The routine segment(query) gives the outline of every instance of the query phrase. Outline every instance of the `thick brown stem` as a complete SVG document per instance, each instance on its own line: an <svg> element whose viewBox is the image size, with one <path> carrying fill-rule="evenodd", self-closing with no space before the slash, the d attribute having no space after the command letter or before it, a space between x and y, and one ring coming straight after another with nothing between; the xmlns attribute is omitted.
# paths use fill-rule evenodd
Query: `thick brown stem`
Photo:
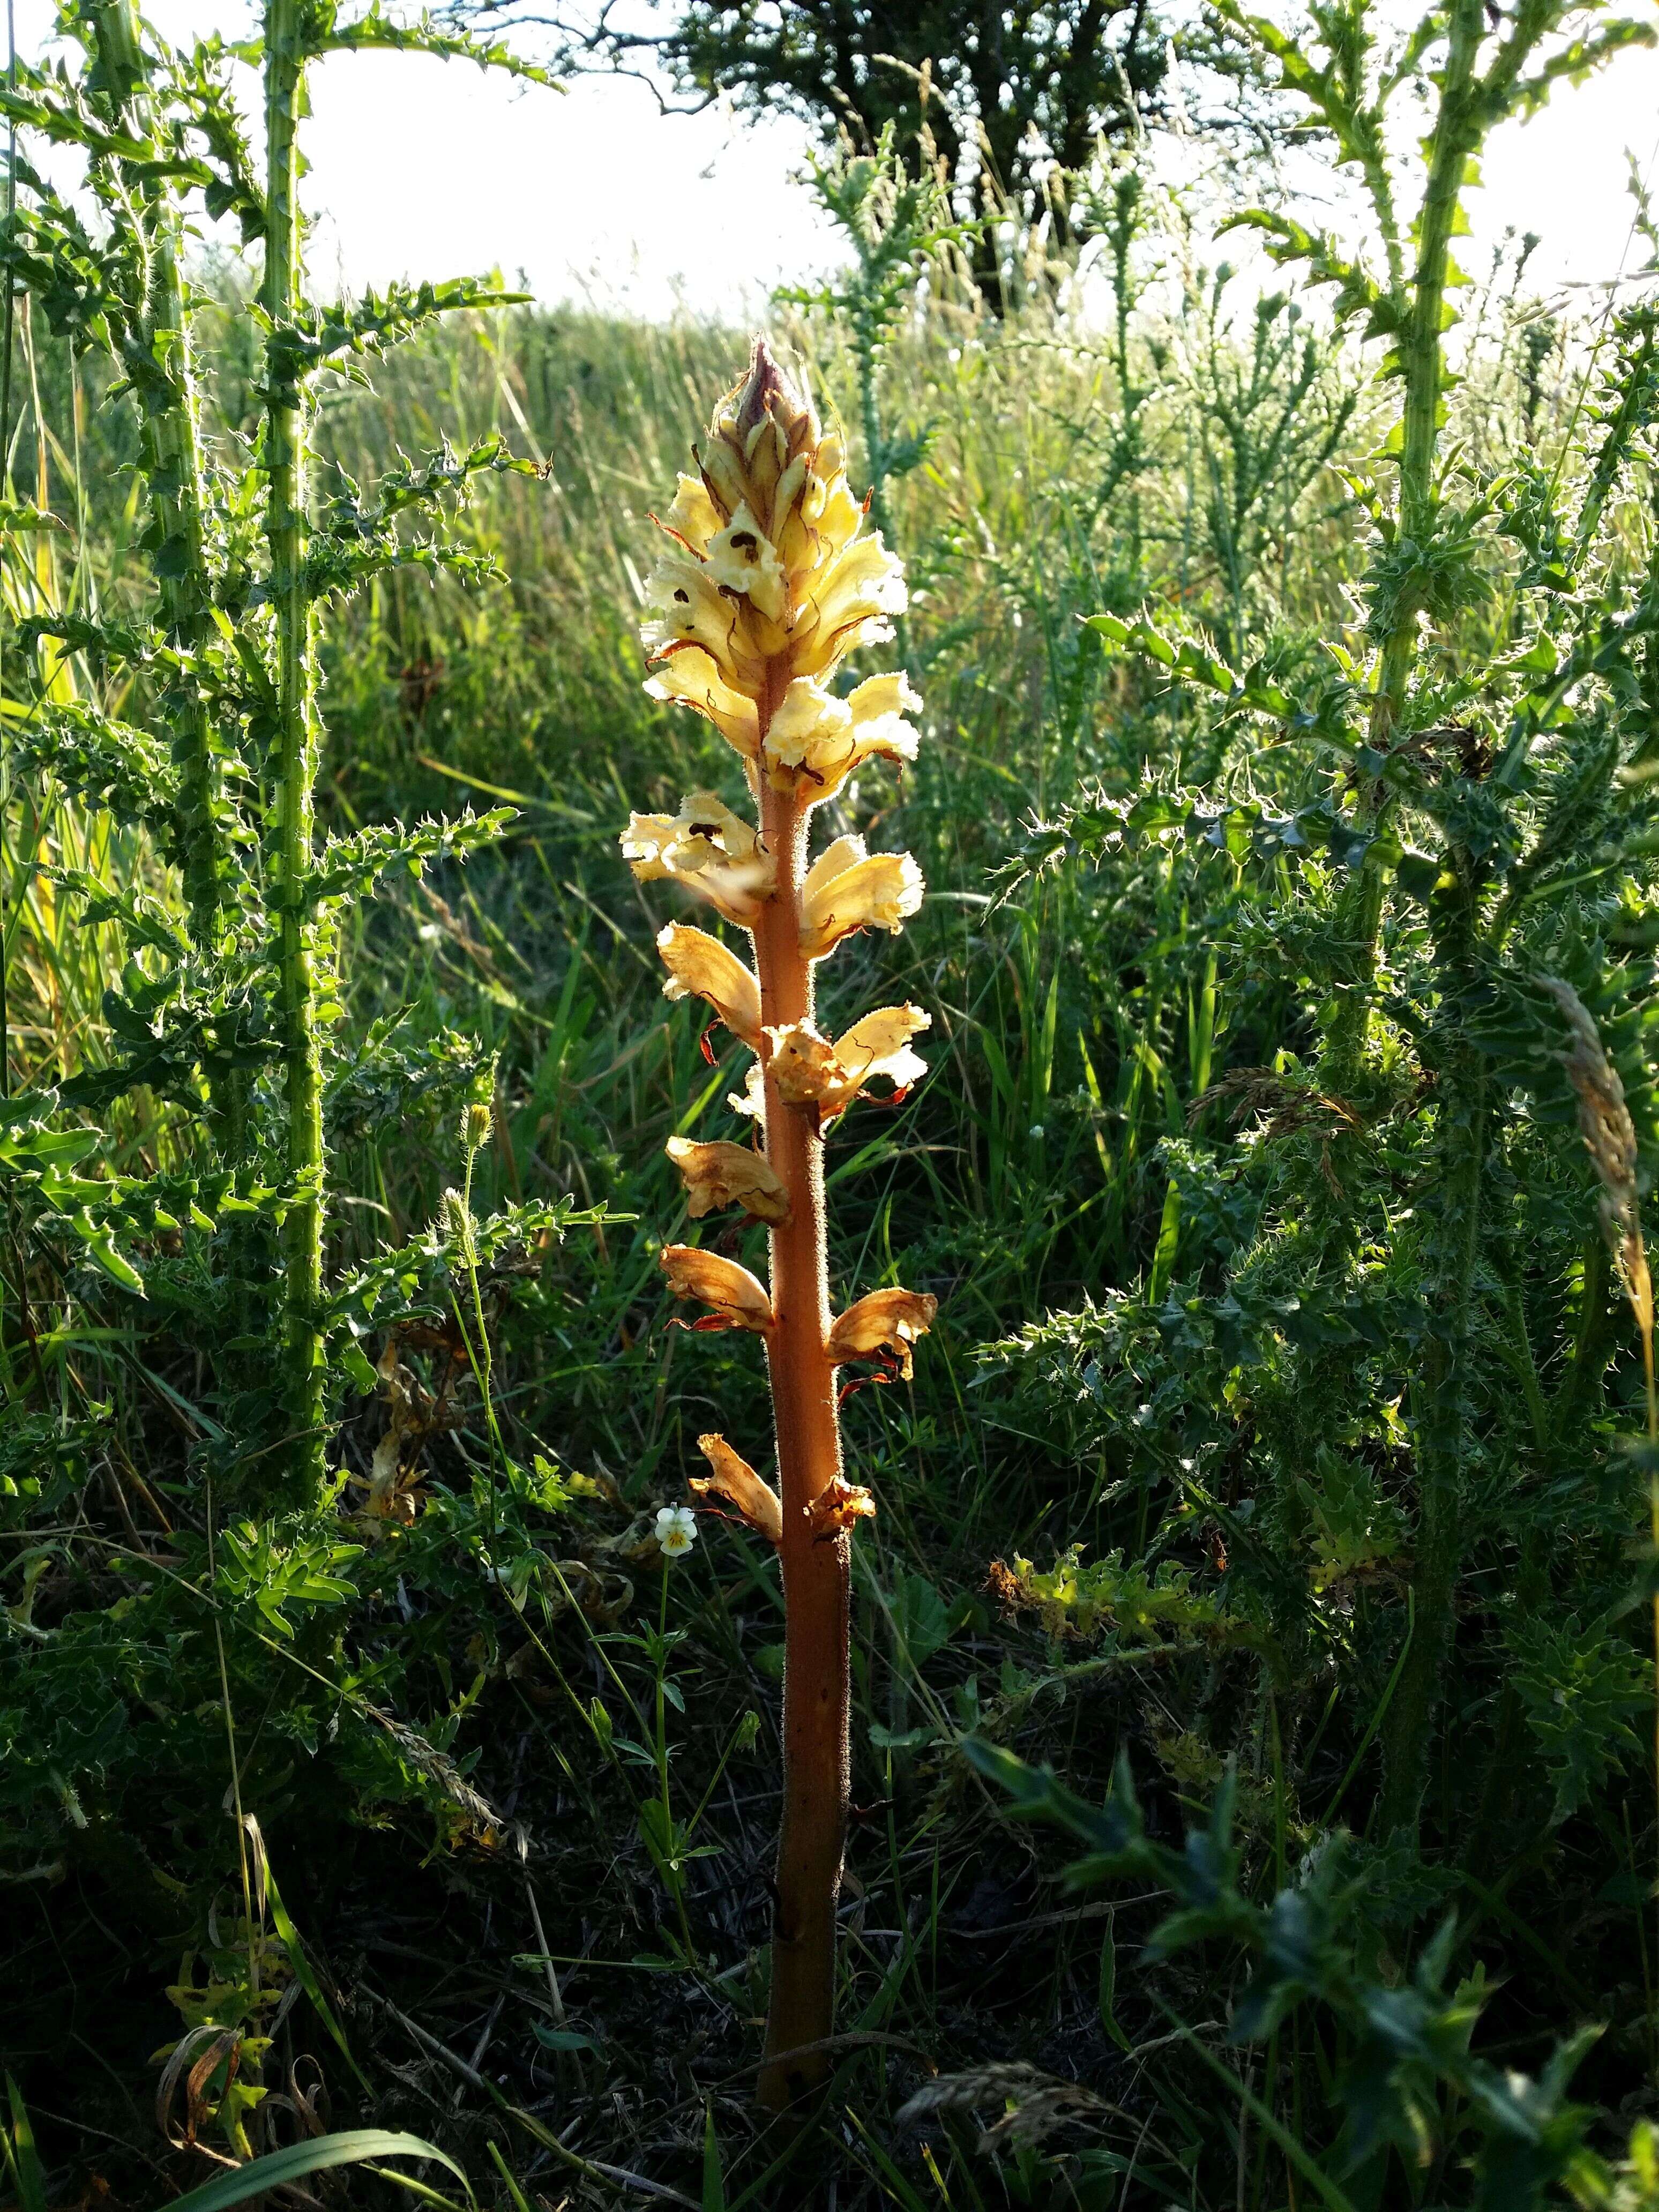
<svg viewBox="0 0 1659 2212"><path fill-rule="evenodd" d="M821 1140L816 1106L785 1102L769 1070L764 1083L767 1158L789 1193L789 1220L771 1232L770 1293L775 1321L768 1342L784 1531L780 1548L786 1616L782 1816L775 1899L771 2002L759 2093L763 2105L779 2112L811 2094L829 2071L828 2052L803 2047L822 2044L832 2034L836 1970L836 1916L847 1826L849 1782L849 1541L844 1533L815 1541L805 1510L841 1471L835 1373L825 1346L830 1322ZM762 787L762 828L778 866L778 886L754 933L764 1024L781 1028L812 1017L812 968L800 951L801 884L805 871L808 810L793 797Z"/></svg>

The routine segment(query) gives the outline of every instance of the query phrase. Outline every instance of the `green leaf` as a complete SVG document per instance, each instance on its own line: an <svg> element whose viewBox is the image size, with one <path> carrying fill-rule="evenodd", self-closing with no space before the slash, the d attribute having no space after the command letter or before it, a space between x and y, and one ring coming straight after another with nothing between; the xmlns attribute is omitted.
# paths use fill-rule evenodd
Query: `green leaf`
<svg viewBox="0 0 1659 2212"><path fill-rule="evenodd" d="M21 2212L48 2212L45 2176L27 2109L17 2083L9 2072L5 2078L11 2117L10 2130L0 2129L0 2152L3 2152L6 2169L15 2187Z"/></svg>
<svg viewBox="0 0 1659 2212"><path fill-rule="evenodd" d="M923 1725L896 1732L878 1722L872 1722L868 1729L869 1741L876 1749L905 1751L916 1750L944 1741L938 1728Z"/></svg>
<svg viewBox="0 0 1659 2212"><path fill-rule="evenodd" d="M702 2212L726 2212L726 2200L722 2163L714 2123L712 2104L705 2106L702 2197Z"/></svg>
<svg viewBox="0 0 1659 2212"><path fill-rule="evenodd" d="M141 1297L146 1294L141 1274L116 1247L111 1228L95 1222L86 1206L80 1207L70 1218L70 1227L82 1243L88 1257L119 1286Z"/></svg>
<svg viewBox="0 0 1659 2212"><path fill-rule="evenodd" d="M301 1938L284 1905L267 1856L264 1857L264 1885L275 1929L284 1946L295 1976L325 2028L363 2089L372 2094L372 2086L353 2055L343 2033L325 1996Z"/></svg>
<svg viewBox="0 0 1659 2212"><path fill-rule="evenodd" d="M337 1357L349 1379L361 1395L368 1395L376 1389L378 1379L375 1370L356 1339L347 1335L340 1344Z"/></svg>
<svg viewBox="0 0 1659 2212"><path fill-rule="evenodd" d="M1103 1941L1100 1960L1097 1999L1099 2014L1103 2027L1117 2047L1128 2053L1133 2048L1130 2039L1115 2015L1117 1952L1115 1936L1109 1923Z"/></svg>
<svg viewBox="0 0 1659 2212"><path fill-rule="evenodd" d="M0 533L53 532L67 534L69 526L55 514L28 502L0 498Z"/></svg>
<svg viewBox="0 0 1659 2212"><path fill-rule="evenodd" d="M222 2212L310 2174L372 2159L407 2158L439 2163L459 2180L471 2203L473 2196L465 2172L447 2154L423 2139L405 2133L364 2128L331 2134L258 2157L233 2172L225 2173L169 2203L161 2212Z"/></svg>
<svg viewBox="0 0 1659 2212"><path fill-rule="evenodd" d="M538 2021L532 2023L534 2038L542 2047L556 2051L589 2051L599 2054L602 2047L592 2036L579 2031L564 2028L550 2028Z"/></svg>
<svg viewBox="0 0 1659 2212"><path fill-rule="evenodd" d="M926 1577L917 1573L903 1573L897 1578L890 1601L894 1630L903 1656L913 1668L921 1669L944 1645L953 1633L948 1610L939 1592Z"/></svg>
<svg viewBox="0 0 1659 2212"><path fill-rule="evenodd" d="M1172 1176L1166 1189L1147 1295L1147 1304L1156 1306L1161 1304L1171 1280L1179 1246L1181 1212L1181 1195L1178 1183Z"/></svg>

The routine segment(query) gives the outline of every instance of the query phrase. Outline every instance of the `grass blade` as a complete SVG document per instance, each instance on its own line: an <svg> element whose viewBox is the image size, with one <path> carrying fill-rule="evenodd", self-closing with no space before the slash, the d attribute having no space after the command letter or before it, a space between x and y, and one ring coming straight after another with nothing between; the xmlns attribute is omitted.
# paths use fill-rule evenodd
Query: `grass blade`
<svg viewBox="0 0 1659 2212"><path fill-rule="evenodd" d="M0 2130L0 2149L3 2149L7 2171L16 2190L21 2212L47 2212L45 2176L27 2109L16 2081L8 2073L5 2082L12 2119L9 2130Z"/></svg>
<svg viewBox="0 0 1659 2212"><path fill-rule="evenodd" d="M443 2151L423 2139L404 2133L372 2128L333 2133L264 2155L234 2172L227 2172L171 2202L162 2212L221 2212L313 2173L365 2160L404 2156L438 2162L457 2177L471 2202L471 2191L464 2170Z"/></svg>

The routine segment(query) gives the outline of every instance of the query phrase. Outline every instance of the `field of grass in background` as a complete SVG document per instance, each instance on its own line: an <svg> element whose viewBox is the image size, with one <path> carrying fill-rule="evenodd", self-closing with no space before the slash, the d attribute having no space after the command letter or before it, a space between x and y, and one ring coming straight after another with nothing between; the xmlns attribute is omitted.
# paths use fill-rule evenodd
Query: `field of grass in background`
<svg viewBox="0 0 1659 2212"><path fill-rule="evenodd" d="M1121 323L1071 305L1073 271L1032 262L1000 319L944 267L906 313L879 391L894 439L915 436L884 490L913 585L903 647L929 741L897 787L872 776L834 808L839 822L915 854L930 896L901 946L870 939L836 981L850 1005L908 997L927 1009L930 1075L898 1111L848 1115L829 1145L839 1296L897 1279L941 1300L913 1388L860 1390L846 1409L856 1477L881 1510L855 1548L854 1832L836 2123L842 2205L1464 2203L1455 2091L1439 2116L1434 2069L1489 2000L1480 2048L1531 2073L1565 2027L1609 2022L1583 2089L1614 2152L1648 2106L1652 1822L1640 1631L1552 1620L1548 1537L1567 1486L1597 1499L1597 1590L1630 1581L1625 1534L1638 1517L1612 1433L1639 1425L1630 1334L1559 1098L1510 1156L1514 1206L1535 1175L1555 1212L1480 1285L1478 1329L1493 1349L1473 1512L1492 1534L1489 1653L1437 1741L1433 1832L1365 1832L1396 1677L1413 1411L1378 1413L1374 1326L1332 1297L1322 1340L1293 1318L1320 1212L1375 1187L1390 1207L1433 1211L1408 1130L1433 1108L1412 997L1421 933L1389 943L1387 1030L1358 1106L1307 1073L1328 1025L1337 864L1286 841L1267 859L1247 824L1313 799L1326 773L1291 744L1109 652L1084 617L1139 611L1191 635L1258 687L1310 690L1361 617L1366 470L1386 411L1358 350L1286 294L1258 299L1131 172L1100 180ZM320 805L334 828L410 818L461 799L518 811L497 848L356 909L343 951L346 1008L331 1102L331 1267L422 1234L465 1171L473 1206L566 1196L607 1210L594 1228L484 1267L478 1299L492 1339L488 1418L462 1307L368 1341L374 1387L346 1395L331 1534L263 1523L244 1498L228 1507L215 1644L182 1599L172 1613L128 1597L166 1578L208 1379L132 1330L114 1289L36 1281L41 1325L9 1337L9 1389L48 1462L55 1416L94 1417L94 1445L57 1484L19 1494L13 1640L65 1638L79 1620L85 1660L46 1723L9 1688L5 1722L18 1776L6 1887L4 2044L64 2197L161 2200L187 2138L234 2148L235 2094L218 2076L148 2063L241 2039L270 2085L260 2142L373 2119L443 2142L479 2186L547 2203L785 2202L751 2132L747 2081L763 1995L779 1647L775 1573L743 1533L712 1523L671 1574L648 1536L657 1505L682 1494L742 1341L670 1328L657 1260L684 1218L662 1145L677 1130L727 1134L744 1066L691 1005L659 1020L659 924L616 854L629 808L675 804L729 775L715 738L642 692L641 581L651 511L741 362L746 334L682 321L641 327L574 309L470 314L325 399L322 449L360 485L401 452L500 433L539 475L483 483L458 521L511 583L379 576L331 628ZM1051 1763L1097 1805L1121 1749L1156 1837L1206 1818L1232 1762L1243 1885L1263 1900L1335 1827L1361 1837L1330 1907L1431 2125L1388 2168L1390 2192L1352 2200L1300 2145L1334 2094L1334 2038L1316 2014L1224 2042L1237 1959L1138 1955L1164 1905L1137 1883L1079 1897L1060 1886L1071 1846L1035 1843L952 1747L964 1730ZM70 524L4 561L8 605L119 607L134 548L120 404L34 325L15 465ZM1452 433L1472 467L1571 471L1607 335L1557 328L1510 261L1492 272ZM69 1077L107 1044L100 1002L124 950L113 924L66 931L38 871L10 912L13 1085ZM13 795L34 850L55 862L167 891L132 835L42 786ZM1170 814L1171 835L1040 831L1091 792L1097 820L1150 791L1221 794L1208 826ZM1655 931L1648 894L1571 924L1631 970L1610 1018L1637 1021ZM860 421L853 334L810 309L780 313L831 404ZM253 434L257 363L235 356L243 324L206 316L216 435ZM353 1081L351 1039L440 1044L404 1088ZM188 1155L187 1122L129 1102L113 1160ZM250 1927L231 1819L232 1772L269 1861L267 1905ZM1381 1302L1411 1233L1355 1232L1353 1259ZM1650 482L1611 519L1633 575L1651 556ZM1472 597L1455 616L1472 653L1516 618L1515 598ZM464 1158L458 1103L485 1072L491 1140ZM696 1847L671 1863L653 1808L662 1773ZM1257 1345L1233 1354L1271 1302L1301 1364ZM514 1494L498 1493L494 1422L510 1443ZM1436 1928L1458 1915L1455 1952L1423 1965Z"/></svg>

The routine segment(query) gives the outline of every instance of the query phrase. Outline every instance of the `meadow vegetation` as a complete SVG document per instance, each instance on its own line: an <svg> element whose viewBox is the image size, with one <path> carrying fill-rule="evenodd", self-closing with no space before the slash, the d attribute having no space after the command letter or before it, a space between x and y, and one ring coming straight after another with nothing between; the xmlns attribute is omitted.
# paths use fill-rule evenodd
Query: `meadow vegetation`
<svg viewBox="0 0 1659 2212"><path fill-rule="evenodd" d="M841 944L823 1018L915 1006L927 1075L837 1115L822 1144L834 1308L902 1284L938 1306L909 1373L841 1395L846 1474L874 1503L849 1540L851 1801L827 2085L793 2131L757 2114L780 1809L784 1613L766 1529L688 1505L708 1433L775 1480L757 1334L673 1328L665 1246L767 1272L764 1222L690 1217L669 1142L740 1143L750 1048L693 996L664 1006L659 931L696 915L618 856L619 823L744 781L719 732L645 687L654 524L750 356L749 331L533 305L494 278L316 305L297 211L306 75L342 45L421 46L528 71L489 39L269 0L258 157L220 50L167 54L121 0L76 0L61 74L16 70L0 543L4 1052L0 1060L0 1961L7 2189L18 2203L276 2202L1028 2208L1659 2207L1654 1632L1659 1622L1659 1424L1641 1206L1659 1137L1652 1067L1659 921L1659 232L1638 194L1626 287L1576 322L1537 297L1523 239L1465 276L1453 257L1486 133L1650 30L1535 1L1454 0L1396 51L1363 0L1320 9L1298 38L1228 13L1364 210L1358 251L1243 194L1175 194L1139 141L1062 181L1067 222L972 222L886 138L815 177L848 240L844 275L775 303L771 345L846 434L851 477L908 577L909 605L848 677L902 667L923 700L914 762L866 766L821 800L823 830L915 857L927 894L904 928ZM1277 289L1231 270L1235 218L1285 264ZM46 139L87 164L78 195L53 190Z"/></svg>

